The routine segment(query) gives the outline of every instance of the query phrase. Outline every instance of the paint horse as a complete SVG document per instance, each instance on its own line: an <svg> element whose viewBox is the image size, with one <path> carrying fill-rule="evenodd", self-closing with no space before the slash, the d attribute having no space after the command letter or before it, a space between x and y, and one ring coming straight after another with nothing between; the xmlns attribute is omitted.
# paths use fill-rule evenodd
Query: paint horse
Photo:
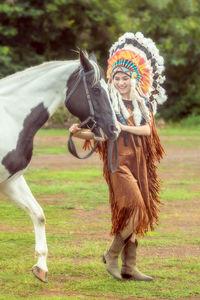
<svg viewBox="0 0 200 300"><path fill-rule="evenodd" d="M23 176L24 171L26 170L31 160L33 148L33 139L36 133L55 111L60 104L64 103L66 92L69 94L71 89L74 87L73 80L79 81L69 98L70 107L74 114L85 119L90 113L89 105L87 101L88 92L93 103L94 117L95 122L103 131L109 139L114 139L118 136L115 130L118 126L108 97L107 87L105 82L101 77L101 72L96 62L89 58L80 50L80 60L47 62L35 67L32 67L0 80L0 183L0 190L18 205L27 212L33 221L35 233L35 248L38 258L36 265L34 265L32 270L34 275L43 282L47 282L47 254L48 250L46 241L45 226L45 217L42 209L32 194ZM87 91L85 91L85 84L82 83L83 79L87 86ZM77 79L81 76L81 80Z"/></svg>

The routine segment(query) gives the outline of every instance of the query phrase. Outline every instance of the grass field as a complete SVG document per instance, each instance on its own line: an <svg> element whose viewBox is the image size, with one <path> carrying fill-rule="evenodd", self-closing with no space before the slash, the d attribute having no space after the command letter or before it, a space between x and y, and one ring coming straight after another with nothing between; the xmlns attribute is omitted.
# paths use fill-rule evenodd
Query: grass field
<svg viewBox="0 0 200 300"><path fill-rule="evenodd" d="M139 240L138 257L138 267L145 273L156 279L152 282L117 281L107 274L101 259L102 254L112 240L109 234L110 226L110 216L107 187L102 176L102 166L97 156L84 161L79 161L66 152L67 131L63 130L41 130L35 139L34 157L25 177L33 193L43 208L46 216L46 228L49 251L48 264L49 270L48 283L44 284L37 280L31 273L31 267L35 264L34 251L34 236L32 222L24 212L4 196L0 196L0 300L31 299L128 299L200 299L200 237L199 233L200 223L200 139L199 128L186 129L182 128L168 128L160 131L161 139L167 154L159 167L159 172L163 182L161 197L164 203L160 213L160 224L154 232L150 232L145 238Z"/></svg>

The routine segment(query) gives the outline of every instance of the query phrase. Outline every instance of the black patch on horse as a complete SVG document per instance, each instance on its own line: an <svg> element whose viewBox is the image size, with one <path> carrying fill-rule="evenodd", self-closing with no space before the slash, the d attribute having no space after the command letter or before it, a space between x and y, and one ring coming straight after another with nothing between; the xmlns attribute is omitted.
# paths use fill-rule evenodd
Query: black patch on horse
<svg viewBox="0 0 200 300"><path fill-rule="evenodd" d="M17 172L26 168L30 161L32 156L33 146L33 139L36 133L41 127L48 119L49 118L49 114L47 110L42 103L37 106L31 110L30 114L25 119L23 124L23 128L19 135L17 144L16 149L11 151L2 159L2 163L9 172L11 174L10 177L16 173Z"/></svg>

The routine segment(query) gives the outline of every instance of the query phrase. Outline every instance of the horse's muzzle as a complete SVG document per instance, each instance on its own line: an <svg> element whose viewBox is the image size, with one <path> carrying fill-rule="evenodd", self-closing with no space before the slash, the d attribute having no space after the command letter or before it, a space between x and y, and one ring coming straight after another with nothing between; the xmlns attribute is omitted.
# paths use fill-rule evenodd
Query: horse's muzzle
<svg viewBox="0 0 200 300"><path fill-rule="evenodd" d="M112 140L116 140L120 132L120 130L119 130L113 125L109 125L108 127L108 131L109 133L108 138Z"/></svg>

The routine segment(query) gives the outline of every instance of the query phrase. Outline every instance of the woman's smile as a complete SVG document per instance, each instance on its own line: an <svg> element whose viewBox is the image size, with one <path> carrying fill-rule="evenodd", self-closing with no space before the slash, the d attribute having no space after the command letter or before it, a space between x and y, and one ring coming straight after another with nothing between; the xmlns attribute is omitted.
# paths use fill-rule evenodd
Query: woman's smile
<svg viewBox="0 0 200 300"><path fill-rule="evenodd" d="M131 83L131 78L129 76L122 72L118 72L114 77L113 82L115 87L120 93L123 99L129 100L130 99Z"/></svg>

